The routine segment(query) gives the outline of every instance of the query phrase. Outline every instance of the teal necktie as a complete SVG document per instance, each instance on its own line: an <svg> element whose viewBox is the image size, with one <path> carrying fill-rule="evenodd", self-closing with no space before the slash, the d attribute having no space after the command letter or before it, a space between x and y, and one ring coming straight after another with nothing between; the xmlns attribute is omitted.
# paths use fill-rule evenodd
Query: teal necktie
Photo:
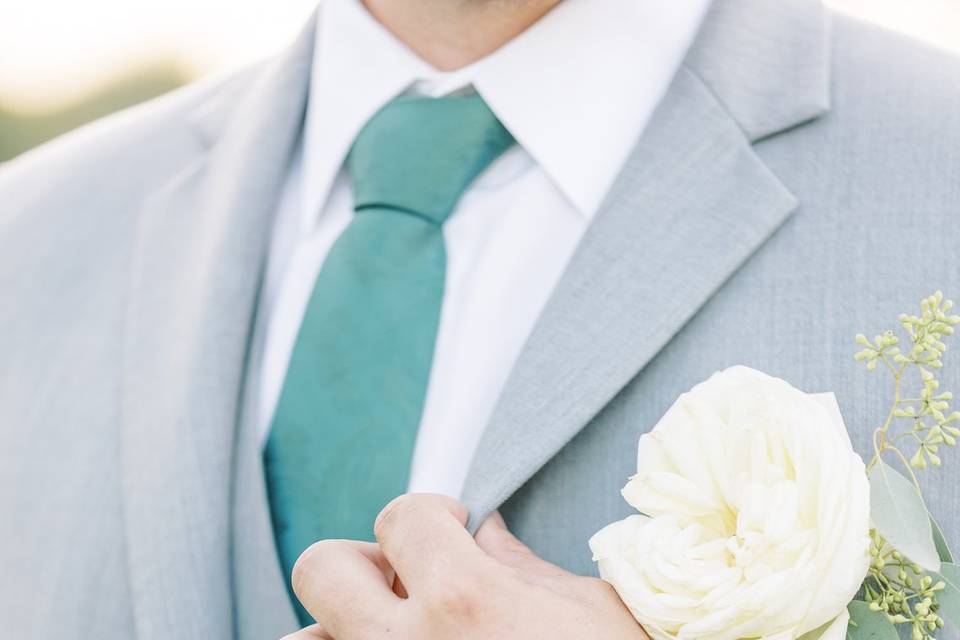
<svg viewBox="0 0 960 640"><path fill-rule="evenodd" d="M467 185L514 141L478 95L439 98L399 97L380 110L358 134L346 162L354 187L354 218L331 248L317 277L291 357L264 453L265 472L279 557L288 579L297 557L315 540L330 538L372 540L373 519L386 503L406 490L411 459L431 367L444 288L446 260L442 226ZM313 620L298 603L298 614L304 626Z"/></svg>

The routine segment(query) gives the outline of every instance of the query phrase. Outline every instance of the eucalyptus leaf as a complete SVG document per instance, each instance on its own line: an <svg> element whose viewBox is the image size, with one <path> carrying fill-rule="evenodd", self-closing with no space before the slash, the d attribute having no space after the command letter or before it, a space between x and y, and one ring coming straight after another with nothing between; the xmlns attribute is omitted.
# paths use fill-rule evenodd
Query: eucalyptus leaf
<svg viewBox="0 0 960 640"><path fill-rule="evenodd" d="M939 526L931 515L931 525L934 542L941 562L949 563L953 563L953 557L941 530Z"/></svg>
<svg viewBox="0 0 960 640"><path fill-rule="evenodd" d="M940 564L939 556L933 537L930 517L919 493L913 484L906 478L880 459L870 473L870 505L871 519L879 533L896 549L911 560L929 571L938 571Z"/></svg>
<svg viewBox="0 0 960 640"><path fill-rule="evenodd" d="M960 623L960 566L950 563L942 563L940 572L937 575L945 582L945 588L938 593L938 598L941 608L939 612L941 616L948 619L955 624Z"/></svg>
<svg viewBox="0 0 960 640"><path fill-rule="evenodd" d="M830 632L830 639L835 637L834 629L839 629L842 624L844 631L849 627L848 620L839 620L835 618L815 629L807 632L797 638L796 640L821 640Z"/></svg>
<svg viewBox="0 0 960 640"><path fill-rule="evenodd" d="M852 640L899 640L899 635L894 625L889 621L884 613L871 611L867 603L859 600L854 600L847 606L850 614L850 623L847 630L847 639Z"/></svg>

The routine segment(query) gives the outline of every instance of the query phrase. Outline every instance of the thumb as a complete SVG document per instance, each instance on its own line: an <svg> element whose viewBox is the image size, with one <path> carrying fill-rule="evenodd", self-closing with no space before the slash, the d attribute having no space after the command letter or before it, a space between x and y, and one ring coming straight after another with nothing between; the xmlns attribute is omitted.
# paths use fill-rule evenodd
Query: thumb
<svg viewBox="0 0 960 640"><path fill-rule="evenodd" d="M559 567L538 557L532 550L510 532L504 520L498 511L494 511L477 530L475 537L478 546L490 556L505 565L513 568L530 577L540 577L551 578L572 575Z"/></svg>

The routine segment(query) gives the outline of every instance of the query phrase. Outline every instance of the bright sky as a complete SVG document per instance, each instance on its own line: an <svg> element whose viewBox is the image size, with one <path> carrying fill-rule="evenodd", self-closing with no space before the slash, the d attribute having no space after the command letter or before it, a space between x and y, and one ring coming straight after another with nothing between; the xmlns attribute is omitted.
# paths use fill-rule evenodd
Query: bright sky
<svg viewBox="0 0 960 640"><path fill-rule="evenodd" d="M173 58L202 73L235 67L270 54L294 37L317 0L0 0L0 102L22 109L43 109L69 101L126 69L151 60ZM960 0L827 0L843 10L927 40L960 53Z"/></svg>

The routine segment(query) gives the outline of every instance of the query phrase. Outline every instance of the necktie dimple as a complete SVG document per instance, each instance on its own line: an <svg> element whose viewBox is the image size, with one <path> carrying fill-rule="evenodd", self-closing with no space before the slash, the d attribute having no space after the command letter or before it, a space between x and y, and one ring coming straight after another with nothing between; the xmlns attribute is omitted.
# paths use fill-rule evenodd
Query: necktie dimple
<svg viewBox="0 0 960 640"><path fill-rule="evenodd" d="M514 142L478 94L440 98L400 97L383 107L359 133L345 162L354 186L354 218L332 246L317 277L291 357L265 449L264 464L278 554L288 580L297 556L316 540L330 538L371 540L374 517L389 500L405 491L430 371L444 289L446 258L442 227L464 190L479 173ZM313 620L297 603L297 614L304 626Z"/></svg>

